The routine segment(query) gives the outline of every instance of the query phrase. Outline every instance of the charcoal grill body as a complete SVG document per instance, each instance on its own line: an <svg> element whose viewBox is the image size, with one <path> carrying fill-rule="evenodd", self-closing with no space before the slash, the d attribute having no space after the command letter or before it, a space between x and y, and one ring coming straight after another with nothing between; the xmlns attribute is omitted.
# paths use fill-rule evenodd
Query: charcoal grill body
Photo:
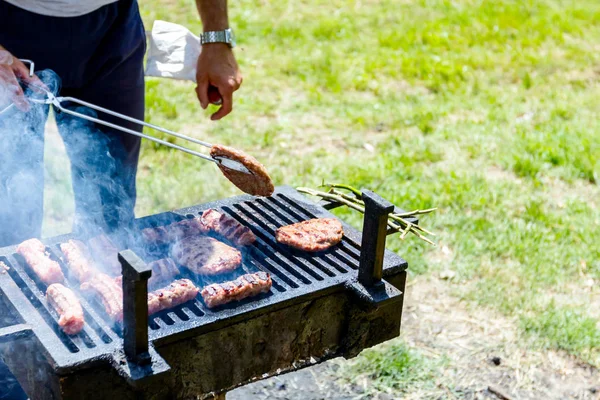
<svg viewBox="0 0 600 400"><path fill-rule="evenodd" d="M257 236L257 242L244 253L243 268L248 271L261 270L271 273L273 285L270 293L210 310L199 299L149 318L149 362L139 363L124 354L122 330L111 325L97 305L91 304L77 292L85 312L86 325L80 335L68 336L59 331L56 313L49 307L44 297L45 286L37 279L15 252L15 246L0 249L0 259L11 268L8 272L0 275L0 312L7 317L0 319L0 355L32 399L185 399L204 394L226 391L250 381L308 366L337 356L353 357L363 350L399 335L407 262L395 254L386 250L383 262L383 280L365 285L358 280L362 234L345 224L343 242L324 253L308 254L292 250L275 242L274 231L277 227L315 217L334 217L323 206L310 202L290 187L279 187L272 198L260 199L242 196L143 218L137 221L140 229L198 215L208 208L216 208L250 227ZM58 245L71 237L66 235L44 241L55 257L60 258Z"/></svg>

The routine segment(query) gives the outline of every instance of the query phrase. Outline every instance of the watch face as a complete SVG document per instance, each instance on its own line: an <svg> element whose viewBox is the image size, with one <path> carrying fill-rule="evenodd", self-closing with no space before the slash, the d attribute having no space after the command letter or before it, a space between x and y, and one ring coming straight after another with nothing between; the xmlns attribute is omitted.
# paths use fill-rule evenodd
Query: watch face
<svg viewBox="0 0 600 400"><path fill-rule="evenodd" d="M229 29L226 30L227 36L227 42L232 46L230 47L234 47L236 46L236 42L233 30Z"/></svg>

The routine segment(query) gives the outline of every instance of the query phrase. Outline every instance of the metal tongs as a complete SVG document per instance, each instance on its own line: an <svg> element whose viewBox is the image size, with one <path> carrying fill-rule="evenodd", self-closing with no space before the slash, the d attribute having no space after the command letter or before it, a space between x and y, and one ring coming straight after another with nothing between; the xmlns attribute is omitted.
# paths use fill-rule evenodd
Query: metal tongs
<svg viewBox="0 0 600 400"><path fill-rule="evenodd" d="M46 88L41 86L22 82L22 84L43 95L41 98L35 97L29 97L28 99L31 103L52 105L62 112L133 135L176 149L212 162L229 169L252 175L253 173L240 162L221 156L213 157L179 145L151 136L133 130L110 122L63 107L62 102L69 102L81 105L96 111L108 114L121 119L127 121L159 131L186 141L210 148L214 145L210 143L192 138L188 136L136 119L72 97L58 97ZM30 74L33 75L34 67L34 63L29 60L20 60L30 64ZM14 105L12 104L0 111L0 115Z"/></svg>

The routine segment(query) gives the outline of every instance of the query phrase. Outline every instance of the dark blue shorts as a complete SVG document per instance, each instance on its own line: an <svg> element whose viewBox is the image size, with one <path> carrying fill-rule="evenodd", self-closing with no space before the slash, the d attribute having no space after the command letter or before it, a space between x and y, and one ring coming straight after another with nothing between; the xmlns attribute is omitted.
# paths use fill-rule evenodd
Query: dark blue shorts
<svg viewBox="0 0 600 400"><path fill-rule="evenodd" d="M0 44L18 58L33 60L40 77L61 95L75 97L138 119L144 119L144 86L143 59L146 48L145 33L136 0L121 0L83 16L70 18L49 17L29 12L0 0ZM129 225L133 220L136 194L135 181L141 139L134 136L85 122L65 114L57 114L56 120L70 159L76 210L74 231L99 228L109 231ZM44 140L43 127L48 111L48 106L36 106L27 114L14 109L0 116L0 247L41 235L44 177L43 158ZM98 115L103 119L140 131L141 127L104 115Z"/></svg>

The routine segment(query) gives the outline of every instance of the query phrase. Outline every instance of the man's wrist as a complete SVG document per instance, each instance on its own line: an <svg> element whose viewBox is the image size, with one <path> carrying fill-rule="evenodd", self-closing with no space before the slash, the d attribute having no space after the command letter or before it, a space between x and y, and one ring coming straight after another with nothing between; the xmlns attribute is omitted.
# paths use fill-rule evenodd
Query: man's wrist
<svg viewBox="0 0 600 400"><path fill-rule="evenodd" d="M202 46L218 43L227 45L232 48L236 45L234 33L231 29L224 29L226 30L214 31L206 31L200 35L200 42Z"/></svg>
<svg viewBox="0 0 600 400"><path fill-rule="evenodd" d="M222 31L230 28L229 24L227 19L223 21L214 21L203 23L203 33L213 31Z"/></svg>

